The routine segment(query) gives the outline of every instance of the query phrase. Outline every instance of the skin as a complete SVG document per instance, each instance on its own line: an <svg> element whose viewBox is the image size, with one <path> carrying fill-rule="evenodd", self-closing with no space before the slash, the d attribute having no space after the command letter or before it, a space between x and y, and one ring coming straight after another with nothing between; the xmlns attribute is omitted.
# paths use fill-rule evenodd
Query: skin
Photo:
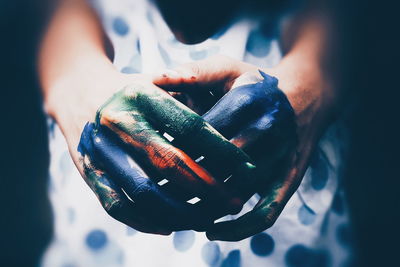
<svg viewBox="0 0 400 267"><path fill-rule="evenodd" d="M98 197L104 208L110 213L114 208L110 201L110 195L115 197L120 186L133 201L132 205L139 207L142 211L151 210L155 220L166 228L174 230L193 229L202 229L220 217L239 211L245 202L256 192L256 188L265 188L270 186L273 178L286 162L296 139L293 110L284 94L278 89L276 79L261 72L263 79L257 83L239 86L228 93L207 113L202 116L222 133L232 140L228 141L199 116L177 101L163 91L133 84L117 93L98 110L95 123L88 123L83 132L79 147L89 184L96 184L100 181L116 185L114 190L105 190L101 187L91 187ZM139 165L146 167L147 173L152 173L154 177L166 177L170 182L166 188L156 185L157 179L149 178ZM170 144L159 132L170 132L178 141L174 145L178 144L184 151ZM203 155L206 159L198 164L184 152L188 150L191 155ZM261 168L257 169L248 156L232 144L237 146L250 153ZM198 195L203 200L195 206L184 202ZM140 164L127 164L127 156ZM201 140L201 146L196 146L194 140ZM92 173L100 173L101 177L93 176ZM253 146L252 141L257 139L257 145ZM214 178L209 174L210 168ZM90 159L88 165L85 158Z"/></svg>
<svg viewBox="0 0 400 267"><path fill-rule="evenodd" d="M161 221L149 215L150 211L130 204L126 195L121 193L121 185L111 182L110 174L100 165L113 166L105 163L106 158L96 161L93 157L102 155L89 150L94 150L93 142L88 142L77 151L80 138L87 122L96 117L96 111L118 90L130 84L138 84L143 87L153 88L154 84L172 92L176 98L185 98L187 106L201 114L208 110L228 91L241 85L248 76L261 78L257 67L223 57L218 57L205 61L184 65L175 70L175 77L165 73L154 77L140 74L130 75L121 74L113 66L107 52L106 39L95 13L81 0L68 0L61 3L52 19L42 44L39 57L39 71L46 111L55 118L65 137L73 160L83 177L99 196L104 196L100 201L110 215L124 223L141 231L164 234L168 234L172 231ZM312 11L294 22L296 32L290 31L290 41L286 46L286 55L278 66L262 71L279 79L279 88L286 96L294 111L298 143L282 177L259 193L265 196L252 212L234 221L222 223L207 227L209 239L232 240L239 240L256 233L271 226L299 184L308 164L309 157L319 137L323 132L334 112L337 96L324 73L320 62L325 39L326 27L319 17L314 16ZM184 140L175 140L175 146L195 158ZM250 140L249 146L257 147L257 139L237 138L236 144L246 150L243 140ZM98 127L97 131L87 130L88 138L93 140L92 133L107 135L99 125L91 125ZM175 189L171 195L178 199L187 194ZM219 90L212 90L215 97L204 97L211 87ZM123 131L114 127L112 132L121 138ZM208 168L213 177L219 177L209 164ZM151 174L149 170L144 167L145 174ZM246 131L246 123L241 130ZM114 160L111 156L106 160Z"/></svg>
<svg viewBox="0 0 400 267"><path fill-rule="evenodd" d="M195 110L202 110L211 103L217 103L203 117L234 144L244 150L254 161L257 168L257 175L259 182L251 189L262 197L253 210L235 220L216 223L207 229L207 237L212 240L238 241L258 233L272 226L288 201L299 185L307 167L310 155L316 143L327 120L317 121L321 119L321 114L307 111L301 108L302 102L297 102L299 95L292 95L290 90L279 90L278 86L287 84L260 71L254 66L225 57L218 56L213 58L184 65L174 70L168 70L153 80L156 84L169 91L178 99ZM202 101L205 95L209 94L211 89L214 101ZM275 72L280 78L279 69L269 69L269 73ZM301 101L310 101L309 96L304 96ZM269 122L264 122L267 117ZM311 110L313 105L308 106Z"/></svg>
<svg viewBox="0 0 400 267"><path fill-rule="evenodd" d="M228 214L238 212L247 199L243 199L239 196L234 196L232 190L222 187L224 177L214 178L182 150L195 151L221 167L225 167L227 172L235 176L239 174L251 176L255 168L248 156L222 136L198 115L157 87L145 87L139 84L132 84L118 92L98 110L94 123L89 123L84 129L79 147L86 172L107 173L111 181L123 189L141 210L150 210L157 222L171 230L200 229L202 224L210 224L217 218ZM110 192L104 190L99 193L96 187L95 192L98 196L105 209L109 211L108 201ZM181 144L179 148L171 144L167 139L162 136L162 132L167 132L174 136ZM166 191L155 183L166 178L170 183ZM201 198L201 203L194 205L184 202L196 196ZM137 161L132 168L130 164L123 164L128 156ZM90 158L91 165L85 164L85 157ZM193 138L200 141L202 145L198 147L197 142L193 142ZM152 174L150 179L146 173ZM169 192L174 191L174 196ZM92 184L97 182L91 180ZM99 168L93 166L97 164Z"/></svg>

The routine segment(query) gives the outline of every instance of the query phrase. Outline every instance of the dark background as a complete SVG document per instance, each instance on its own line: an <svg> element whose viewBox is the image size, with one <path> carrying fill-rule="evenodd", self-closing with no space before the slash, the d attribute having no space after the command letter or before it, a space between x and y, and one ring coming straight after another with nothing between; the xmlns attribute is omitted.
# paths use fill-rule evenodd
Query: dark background
<svg viewBox="0 0 400 267"><path fill-rule="evenodd" d="M333 12L337 29L336 41L332 43L334 53L331 58L337 88L343 90L347 104L350 108L350 115L347 121L351 136L349 145L350 157L346 160L347 164L345 182L354 228L353 241L356 246L356 260L353 266L399 266L400 189L399 158L399 90L398 81L400 77L399 56L399 9L390 1L359 1L332 0L327 2ZM42 109L38 83L35 71L35 55L40 34L48 17L49 6L46 0L0 0L0 89L1 93L0 180L1 211L0 220L0 266L35 266L51 237L52 227L52 219L46 187L49 156L47 141L46 121Z"/></svg>

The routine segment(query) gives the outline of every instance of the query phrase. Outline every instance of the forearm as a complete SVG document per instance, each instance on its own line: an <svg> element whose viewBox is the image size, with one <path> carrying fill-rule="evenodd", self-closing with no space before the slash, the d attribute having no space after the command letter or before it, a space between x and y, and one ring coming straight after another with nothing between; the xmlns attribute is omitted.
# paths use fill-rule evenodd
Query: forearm
<svg viewBox="0 0 400 267"><path fill-rule="evenodd" d="M316 11L296 19L291 23L296 24L295 30L291 29L286 33L292 36L290 42L285 44L288 49L282 61L274 68L269 73L279 78L279 87L284 91L292 105L296 113L299 130L299 134L314 134L318 137L330 121L333 115L337 104L338 94L331 85L329 73L325 66L324 62L329 34L329 22ZM314 133L306 133L301 130L306 129Z"/></svg>
<svg viewBox="0 0 400 267"><path fill-rule="evenodd" d="M56 119L63 128L67 121L78 120L85 121L90 114L102 103L98 99L102 93L102 86L107 84L102 79L112 80L117 73L106 54L104 42L104 34L96 15L84 0L64 0L60 4L50 23L39 52L39 73L47 112ZM89 92L93 93L92 87L96 87L97 95L88 96ZM93 103L81 104L82 99Z"/></svg>

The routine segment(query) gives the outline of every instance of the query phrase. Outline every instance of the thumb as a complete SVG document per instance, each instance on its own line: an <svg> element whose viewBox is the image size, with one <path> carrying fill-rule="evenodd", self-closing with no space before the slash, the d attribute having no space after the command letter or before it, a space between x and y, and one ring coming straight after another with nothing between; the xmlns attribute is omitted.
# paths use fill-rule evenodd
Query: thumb
<svg viewBox="0 0 400 267"><path fill-rule="evenodd" d="M171 70L166 70L154 76L153 81L156 85L166 90L171 91L187 92L189 90L209 90L212 86L213 90L229 88L237 77L238 77L244 72L255 67L246 63L224 56L218 55L220 56L214 56L207 59L185 64Z"/></svg>

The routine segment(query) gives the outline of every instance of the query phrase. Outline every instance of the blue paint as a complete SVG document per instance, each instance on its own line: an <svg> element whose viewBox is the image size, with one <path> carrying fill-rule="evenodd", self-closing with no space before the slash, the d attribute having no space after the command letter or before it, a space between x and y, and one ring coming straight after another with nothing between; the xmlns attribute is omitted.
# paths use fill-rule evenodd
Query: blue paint
<svg viewBox="0 0 400 267"><path fill-rule="evenodd" d="M251 238L250 245L251 249L255 255L260 256L268 256L273 252L275 244L274 241L271 236L266 233L261 233L256 235Z"/></svg>
<svg viewBox="0 0 400 267"><path fill-rule="evenodd" d="M103 248L107 244L108 240L106 233L104 231L97 229L90 231L87 235L85 240L86 244L91 250L96 251L97 251Z"/></svg>
<svg viewBox="0 0 400 267"><path fill-rule="evenodd" d="M300 208L298 212L298 217L301 223L305 225L310 225L314 222L316 218L316 214L310 207L305 204L303 204Z"/></svg>
<svg viewBox="0 0 400 267"><path fill-rule="evenodd" d="M298 244L293 246L286 252L285 257L285 262L288 267L326 267L330 266L330 256L327 251L321 250L313 250L301 244Z"/></svg>
<svg viewBox="0 0 400 267"><path fill-rule="evenodd" d="M192 231L177 231L179 232L175 232L173 238L173 244L175 249L181 252L187 251L187 250L191 248L194 243L195 239L195 233Z"/></svg>
<svg viewBox="0 0 400 267"><path fill-rule="evenodd" d="M80 153L89 157L95 168L102 170L113 179L109 181L103 177L97 178L104 184L116 189L123 188L127 195L134 201L137 208L143 211L143 215L155 221L162 220L167 226L174 230L192 229L199 227L209 220L201 207L181 202L155 183L140 167L140 158L131 147L126 145L115 132L97 122L96 124L88 123L83 130L78 148ZM278 124L279 128L273 127L275 136L284 136L288 133L295 133L294 113L284 93L277 88L277 79L264 73L260 72L263 77L261 81L253 84L240 86L230 91L207 113L202 117L228 138L230 134L234 134L245 125L251 122L250 126L262 135L265 130L270 130L270 124ZM128 155L133 160L128 163ZM285 124L288 120L292 125ZM258 115L259 121L254 120ZM274 138L274 142L281 146ZM260 251L260 255L267 252ZM138 165L134 162L138 159ZM160 53L163 48L160 46Z"/></svg>
<svg viewBox="0 0 400 267"><path fill-rule="evenodd" d="M310 165L311 169L311 184L314 190L321 190L326 186L328 179L329 175L328 164L322 154L322 151L318 148L313 155L311 159Z"/></svg>
<svg viewBox="0 0 400 267"><path fill-rule="evenodd" d="M208 122L228 139L232 138L241 129L251 121L260 116L270 114L273 116L281 116L283 120L287 116L289 121L294 118L294 112L283 92L277 88L278 80L274 77L268 75L260 71L261 75L263 76L263 80L259 82L240 86L231 90L212 107L203 117ZM292 131L292 127L287 127L286 131Z"/></svg>
<svg viewBox="0 0 400 267"><path fill-rule="evenodd" d="M129 26L126 22L122 17L115 17L112 23L112 27L115 33L121 36L125 36L129 31Z"/></svg>
<svg viewBox="0 0 400 267"><path fill-rule="evenodd" d="M189 57L190 55L191 59L195 60L199 60L204 59L207 57L208 53L208 51L206 50L199 50L197 51L193 49L192 48L189 52Z"/></svg>
<svg viewBox="0 0 400 267"><path fill-rule="evenodd" d="M240 250L237 249L230 252L229 253L222 263L221 266L222 267L240 267L241 265L241 254Z"/></svg>
<svg viewBox="0 0 400 267"><path fill-rule="evenodd" d="M155 221L162 220L166 226L174 230L188 229L203 224L207 217L192 205L173 198L146 175L144 171L138 165L131 167L127 159L130 154L130 150L119 138L116 133L104 126L100 126L95 129L94 123L88 123L83 130L78 150L81 154L90 156L92 163L96 163L98 167L107 173L117 185L121 187L131 199L135 201L135 206L142 211L144 216L147 216ZM109 181L101 177L103 184L110 185ZM148 208L153 206L153 210Z"/></svg>
<svg viewBox="0 0 400 267"><path fill-rule="evenodd" d="M201 254L203 261L210 266L216 266L218 263L220 259L221 254L220 249L218 243L211 241L212 242L208 242L202 247Z"/></svg>

